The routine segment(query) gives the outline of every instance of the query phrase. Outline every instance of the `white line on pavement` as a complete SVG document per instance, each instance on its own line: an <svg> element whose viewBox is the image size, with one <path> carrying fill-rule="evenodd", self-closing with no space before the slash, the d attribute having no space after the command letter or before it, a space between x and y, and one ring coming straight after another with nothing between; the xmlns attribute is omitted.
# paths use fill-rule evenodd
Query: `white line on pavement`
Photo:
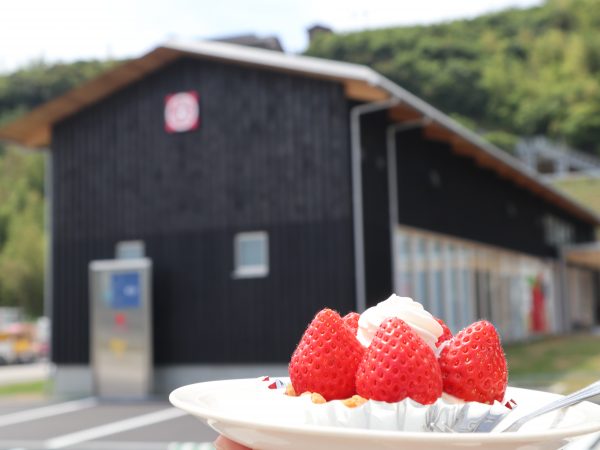
<svg viewBox="0 0 600 450"><path fill-rule="evenodd" d="M166 442L130 441L119 441L97 440L95 441L83 442L76 445L76 450L169 450L170 443ZM44 449L44 441L32 441L0 440L0 449L5 450L39 450ZM200 446L192 450L215 450L211 443L206 442L197 444Z"/></svg>
<svg viewBox="0 0 600 450"><path fill-rule="evenodd" d="M38 419L76 411L92 407L98 404L96 398L86 398L84 399L78 400L41 407L18 412L0 415L0 427L6 426Z"/></svg>
<svg viewBox="0 0 600 450"><path fill-rule="evenodd" d="M169 420L177 418L186 415L184 411L174 408L169 408L159 411L115 422L56 437L45 441L44 447L50 449L57 449L106 436L138 428Z"/></svg>
<svg viewBox="0 0 600 450"><path fill-rule="evenodd" d="M194 442L173 442L168 444L167 450L216 450L213 444L209 442L198 443Z"/></svg>

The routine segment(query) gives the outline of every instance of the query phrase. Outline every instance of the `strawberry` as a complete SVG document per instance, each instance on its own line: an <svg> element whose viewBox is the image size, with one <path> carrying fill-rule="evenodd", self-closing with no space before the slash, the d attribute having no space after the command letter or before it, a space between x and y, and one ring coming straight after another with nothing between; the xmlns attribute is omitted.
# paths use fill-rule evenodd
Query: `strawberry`
<svg viewBox="0 0 600 450"><path fill-rule="evenodd" d="M470 325L461 331L445 345L440 355L439 362L442 373L444 391L465 401L474 401L491 404L496 400L502 401L506 389L508 376L505 356L502 349L497 331L489 321L479 321Z"/></svg>
<svg viewBox="0 0 600 450"><path fill-rule="evenodd" d="M330 309L322 309L314 318L307 328L292 356L289 365L289 374L294 390L299 394L307 391L320 393L327 400L348 398L355 394L355 373L364 353L364 349L352 332L346 325L338 313Z"/></svg>
<svg viewBox="0 0 600 450"><path fill-rule="evenodd" d="M453 336L450 330L447 326L443 320L434 317L436 321L440 324L443 330L443 334L439 337L435 345L439 348L442 343L451 339L452 339Z"/></svg>
<svg viewBox="0 0 600 450"><path fill-rule="evenodd" d="M357 371L356 380L357 393L363 397L379 401L396 402L408 397L422 404L432 404L442 395L442 379L440 370L434 351L403 320L393 317L384 320L378 329Z"/></svg>
<svg viewBox="0 0 600 450"><path fill-rule="evenodd" d="M358 321L361 315L356 312L350 312L344 316L343 319L344 323L352 330L355 335L358 329Z"/></svg>

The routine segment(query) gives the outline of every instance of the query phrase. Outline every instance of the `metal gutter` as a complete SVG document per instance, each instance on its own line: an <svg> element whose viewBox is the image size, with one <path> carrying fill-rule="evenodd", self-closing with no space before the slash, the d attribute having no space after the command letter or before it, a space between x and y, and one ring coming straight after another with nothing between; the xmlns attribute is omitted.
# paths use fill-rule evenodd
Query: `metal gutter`
<svg viewBox="0 0 600 450"><path fill-rule="evenodd" d="M354 256L355 278L356 312L362 313L366 308L366 289L364 251L364 232L362 191L362 144L361 139L360 120L363 115L388 109L398 104L399 100L393 98L385 101L362 104L352 107L350 111L351 153L352 194L353 216Z"/></svg>

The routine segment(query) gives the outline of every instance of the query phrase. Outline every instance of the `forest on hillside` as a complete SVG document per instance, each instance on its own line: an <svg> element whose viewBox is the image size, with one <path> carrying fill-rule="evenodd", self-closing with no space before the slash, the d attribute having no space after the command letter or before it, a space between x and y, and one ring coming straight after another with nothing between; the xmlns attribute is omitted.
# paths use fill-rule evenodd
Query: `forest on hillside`
<svg viewBox="0 0 600 450"><path fill-rule="evenodd" d="M45 155L42 151L22 149L8 143L0 143L0 306L20 306L29 318L37 317L43 313L43 301L46 234L44 228L44 167ZM35 62L20 70L0 77L0 124L5 123L38 105L68 90L104 70L115 62L102 62L93 61L70 64L51 64Z"/></svg>
<svg viewBox="0 0 600 450"><path fill-rule="evenodd" d="M520 135L545 135L579 149L600 156L600 0L547 0L543 6L521 10L517 9L481 16L475 19L454 21L435 25L379 29L343 34L319 34L305 53L314 56L366 64L475 130L506 150L511 150Z"/></svg>
<svg viewBox="0 0 600 450"><path fill-rule="evenodd" d="M388 28L341 34L319 34L306 51L308 55L360 63L368 65L478 132L507 151L511 151L520 136L543 134L600 157L600 4L600 0L548 0L543 6L521 10L508 10L471 19L426 26ZM32 318L42 313L44 252L46 238L44 228L44 153L37 151L28 151L7 143L0 143L0 305L21 305ZM64 92L114 65L116 61L86 61L69 64L53 64L37 61L12 73L0 74L0 126L34 107Z"/></svg>

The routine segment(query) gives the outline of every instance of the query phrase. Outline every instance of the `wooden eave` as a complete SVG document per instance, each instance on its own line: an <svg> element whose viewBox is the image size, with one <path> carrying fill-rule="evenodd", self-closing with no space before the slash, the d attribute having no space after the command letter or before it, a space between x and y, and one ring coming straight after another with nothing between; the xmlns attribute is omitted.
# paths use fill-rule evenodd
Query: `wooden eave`
<svg viewBox="0 0 600 450"><path fill-rule="evenodd" d="M566 262L573 264L587 267L598 270L600 269L600 241L586 245L578 245L564 249L564 257Z"/></svg>

